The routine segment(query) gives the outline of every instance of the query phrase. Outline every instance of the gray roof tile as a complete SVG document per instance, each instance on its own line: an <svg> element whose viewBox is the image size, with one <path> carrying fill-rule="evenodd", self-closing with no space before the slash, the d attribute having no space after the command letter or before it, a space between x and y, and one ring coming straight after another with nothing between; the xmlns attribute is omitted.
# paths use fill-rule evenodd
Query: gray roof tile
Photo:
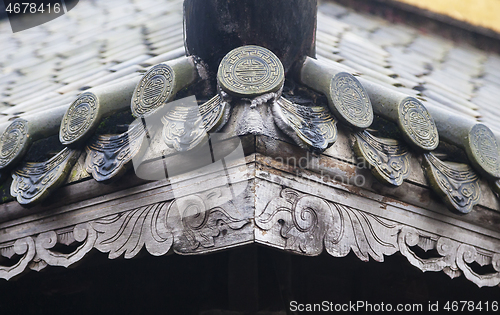
<svg viewBox="0 0 500 315"><path fill-rule="evenodd" d="M162 0L172 6L158 6L159 0L134 0L125 5L121 0L97 2L79 1L78 10L73 10L64 16L39 27L13 34L5 21L0 22L0 56L0 115L0 132L6 127L6 122L18 116L23 117L39 113L51 107L67 106L84 89L127 80L150 66L184 55L182 12L182 0ZM317 52L319 60L325 60L336 69L349 72L406 95L423 98L426 102L464 116L476 118L497 131L500 114L498 100L500 96L500 57L496 54L486 53L475 48L446 40L436 35L424 34L406 25L393 24L379 18L359 13L332 3L322 3L318 17Z"/></svg>

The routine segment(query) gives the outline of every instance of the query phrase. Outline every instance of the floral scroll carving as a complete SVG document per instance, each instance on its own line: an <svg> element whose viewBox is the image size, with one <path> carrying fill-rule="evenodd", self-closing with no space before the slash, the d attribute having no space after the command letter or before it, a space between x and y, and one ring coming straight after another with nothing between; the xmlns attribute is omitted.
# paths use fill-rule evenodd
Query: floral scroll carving
<svg viewBox="0 0 500 315"><path fill-rule="evenodd" d="M495 286L500 284L500 254L496 253L490 256L489 254L481 253L474 247L466 244L461 244L457 253L457 265L463 272L465 277L480 287L485 286ZM482 265L491 264L496 273L481 275L475 272L469 265L469 264L476 262Z"/></svg>
<svg viewBox="0 0 500 315"><path fill-rule="evenodd" d="M39 234L36 240L36 255L35 260L39 259L52 266L60 266L67 267L80 260L92 249L97 236L96 231L91 228L89 224L81 224L74 227L73 231L59 235L53 231ZM80 242L82 243L76 250L69 254L64 254L49 250L52 248L58 243L69 245L74 242Z"/></svg>
<svg viewBox="0 0 500 315"><path fill-rule="evenodd" d="M331 202L315 196L300 193L285 187L280 197L272 199L261 214L255 218L256 226L265 233L258 234L257 238L259 242L300 254L313 256L318 255L324 250L334 257L344 257L352 250L362 261L367 261L371 258L382 263L385 255L391 255L399 251L413 265L423 271L442 271L452 278L462 275L479 286L496 286L500 284L500 254L484 250L444 237L418 230L412 227L401 225L354 208ZM474 271L470 265L473 261L481 265L492 265L496 273L486 274L480 274ZM438 256L429 258L422 258L413 249L416 245L425 251L435 250Z"/></svg>
<svg viewBox="0 0 500 315"><path fill-rule="evenodd" d="M398 241L400 252L409 260L411 264L423 271L443 271L452 278L459 277L461 273L456 263L457 250L460 244L457 242L443 237L439 237L426 233L418 231L416 229L408 227L404 227L399 234ZM436 249L440 257L430 258L424 259L418 256L410 247L418 246L425 251Z"/></svg>
<svg viewBox="0 0 500 315"><path fill-rule="evenodd" d="M243 228L250 223L250 219L237 219L233 217L222 207L210 208L204 198L198 195L193 195L180 198L173 201L160 203L104 218L91 223L94 229L99 233L95 246L100 251L109 253L109 259L120 257L123 253L125 258L133 258L144 246L151 255L160 256L166 254L172 247L175 252L185 254L191 254L215 247L215 238L223 238L234 232ZM224 241L219 240L218 245L224 246Z"/></svg>
<svg viewBox="0 0 500 315"><path fill-rule="evenodd" d="M319 255L323 250L323 242L326 234L333 224L333 219L331 212L330 205L322 199L312 196L300 194L294 190L284 189L281 193L281 198L274 199L268 204L263 213L256 218L256 226L267 232L277 225L280 228L275 233L285 240L285 249L303 254L312 256Z"/></svg>
<svg viewBox="0 0 500 315"><path fill-rule="evenodd" d="M325 248L333 257L344 257L352 250L361 260L368 261L370 257L378 261L383 261L383 256L394 254L397 250L397 238L398 226L388 221L343 205L331 203L315 196L301 194L293 190L284 189L281 194L281 198L273 199L267 206L263 213L256 218L256 225L264 231L270 231L276 224L281 225L277 235L270 234L271 242L275 241L278 235L285 240L285 249L307 255L319 255Z"/></svg>
<svg viewBox="0 0 500 315"><path fill-rule="evenodd" d="M316 256L325 251L335 257L344 257L352 251L360 260L367 261L371 258L383 263L384 257L399 252L413 265L423 271L442 271L452 278L463 275L478 286L496 286L500 284L500 254L388 220L358 209L286 188L281 191L280 196L271 199L255 219L241 214L241 208L236 206L217 188L205 192L181 197L169 201L165 201L111 215L69 228L45 232L0 245L0 255L13 261L9 266L0 266L0 278L9 279L20 274L27 269L40 270L50 265L68 267L80 260L94 248L105 253L112 259L120 257L133 258L144 248L152 255L158 256L173 252L184 255L203 254L253 242L257 242L306 256ZM482 274L474 270L474 262L482 266L491 265L495 272ZM59 253L58 247L72 244L72 253ZM429 253L422 257L417 247Z"/></svg>
<svg viewBox="0 0 500 315"><path fill-rule="evenodd" d="M463 274L466 278L480 287L487 286L496 286L500 284L500 254L482 250L470 245L461 243L447 238L441 237L427 233L405 226L399 235L399 244L401 253L409 260L411 264L417 267L423 271L442 271L452 278L458 277ZM425 251L435 249L440 257L422 259L409 248L413 246L418 246ZM482 266L491 265L496 272L487 274L479 274L469 265L474 262Z"/></svg>
<svg viewBox="0 0 500 315"><path fill-rule="evenodd" d="M156 256L164 255L168 252L172 244L172 237L171 232L167 230L166 223L166 216L168 209L168 202L161 203L106 217L91 223L92 227L97 231L98 237L95 246L101 252L109 253L109 259L115 259L125 253L124 257L128 259L137 255L141 249L145 246L149 253Z"/></svg>
<svg viewBox="0 0 500 315"><path fill-rule="evenodd" d="M21 274L26 268L35 255L35 243L31 237L25 237L27 238L20 239L10 246L1 248L2 256L10 258L15 254L19 255L23 255L18 262L11 266L10 267L0 266L0 278L8 280L15 276Z"/></svg>
<svg viewBox="0 0 500 315"><path fill-rule="evenodd" d="M191 195L131 210L60 230L40 233L35 237L27 237L8 244L0 244L0 255L13 260L15 255L24 255L10 267L0 266L0 278L9 279L20 274L27 268L39 271L50 265L68 267L80 260L94 248L109 255L110 260L123 255L126 259L133 258L144 248L151 254L157 256L166 255L171 249L178 254L190 254L205 253L234 246L241 242L248 243L248 239L241 239L239 232L251 236L253 232L250 218L237 218L233 215L239 211L235 207L219 189L213 189L205 193ZM57 252L56 247L64 245L75 245L75 249L69 254Z"/></svg>

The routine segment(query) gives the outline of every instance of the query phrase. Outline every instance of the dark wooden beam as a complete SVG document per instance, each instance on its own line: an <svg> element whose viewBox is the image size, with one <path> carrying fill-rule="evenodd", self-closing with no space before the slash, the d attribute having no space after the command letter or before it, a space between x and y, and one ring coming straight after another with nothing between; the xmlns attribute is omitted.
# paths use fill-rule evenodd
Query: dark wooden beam
<svg viewBox="0 0 500 315"><path fill-rule="evenodd" d="M195 55L203 59L208 64L211 74L215 73L221 60L232 49L245 45L256 45L264 47L272 51L280 58L287 72L294 62L306 56L315 56L315 42L317 11L317 0L184 0L185 26L185 41L186 49L189 55Z"/></svg>
<svg viewBox="0 0 500 315"><path fill-rule="evenodd" d="M228 288L229 308L234 311L255 312L259 310L259 297L258 282L259 278L258 267L258 252L259 248L255 246L251 246L233 250L229 253L228 272Z"/></svg>

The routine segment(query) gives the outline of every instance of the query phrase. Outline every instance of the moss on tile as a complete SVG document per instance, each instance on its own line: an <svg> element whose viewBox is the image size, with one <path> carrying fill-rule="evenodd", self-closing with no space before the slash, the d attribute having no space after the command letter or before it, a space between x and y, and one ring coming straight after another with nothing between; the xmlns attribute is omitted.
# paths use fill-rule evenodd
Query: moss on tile
<svg viewBox="0 0 500 315"><path fill-rule="evenodd" d="M46 161L65 148L60 142L58 133L50 137L37 141L33 144L24 158L23 162L42 162ZM17 164L21 165L22 163Z"/></svg>
<svg viewBox="0 0 500 315"><path fill-rule="evenodd" d="M131 114L129 109L125 111L119 112L108 117L102 120L94 134L98 135L103 134L120 134L128 130L128 125L134 121L134 117Z"/></svg>
<svg viewBox="0 0 500 315"><path fill-rule="evenodd" d="M10 178L10 174L9 173L9 178L6 178L4 182L0 185L0 203L6 203L15 200L15 198L10 195L10 189L12 182L12 178ZM4 180L3 176L5 175L3 173L2 175L2 181Z"/></svg>

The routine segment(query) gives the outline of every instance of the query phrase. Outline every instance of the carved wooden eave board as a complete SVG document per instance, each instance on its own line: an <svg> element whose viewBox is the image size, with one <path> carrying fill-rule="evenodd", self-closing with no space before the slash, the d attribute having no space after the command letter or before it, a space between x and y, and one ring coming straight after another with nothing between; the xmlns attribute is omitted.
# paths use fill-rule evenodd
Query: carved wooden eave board
<svg viewBox="0 0 500 315"><path fill-rule="evenodd" d="M384 262L384 257L398 252L421 271L444 272L452 278L463 276L480 287L500 285L500 178L496 105L491 105L500 70L500 57L433 37L425 36L412 29L390 31L391 24L377 18L361 15L327 2L319 7L316 58L306 57L293 66L265 47L242 45L226 53L217 69L210 68L210 62L183 50L181 1L167 1L171 6L157 14L153 0L137 22L121 21L135 31L146 25L147 32L130 38L141 45L112 44L99 56L68 54L55 63L57 82L34 78L35 89L50 85L40 99L21 96L16 73L6 75L4 119L0 158L3 175L12 173L11 195L18 199L0 204L0 254L11 263L0 267L0 278L9 279L31 269L39 271L49 266L72 266L95 248L113 258L133 258L142 250L159 257L173 252L183 255L205 254L254 243L301 255L316 256L324 252L339 258L352 252L362 260ZM240 73L247 76L268 76L262 84L238 84ZM30 162L32 145L49 157ZM492 273L480 274L474 270L474 263L493 267ZM55 141L60 148L37 146L34 140ZM86 61L94 69L82 75L77 64ZM414 247L435 253L433 258L421 258ZM71 246L73 253L59 252L59 246ZM432 46L432 54L417 55ZM160 13L171 17L166 25ZM225 157L239 149L236 158ZM109 121L121 126L105 127ZM467 57L471 65L459 63ZM203 96L197 103L193 96Z"/></svg>
<svg viewBox="0 0 500 315"><path fill-rule="evenodd" d="M172 178L173 185L168 180L146 183L124 189L118 185L104 186L109 191L103 194L103 185L92 181L77 183L61 189L59 195L69 202L54 201L49 215L42 205L29 211L13 204L2 213L1 233L2 255L9 257L17 253L19 262L11 267L2 267L2 277L8 279L30 269L39 270L49 265L66 267L79 261L93 248L108 254L109 258L132 258L143 248L153 255L165 255L172 251L184 255L208 253L251 243L257 243L304 255L315 256L324 251L335 257L342 257L352 251L364 262L371 259L382 262L385 256L400 252L413 265L424 271L443 271L453 278L462 275L479 286L494 286L500 282L499 274L477 275L470 265L474 261L482 265L491 265L497 269L500 250L498 224L500 213L483 205L466 218L451 214L429 190L411 182L405 183L402 188L408 192L419 188L423 191L402 198L396 195L381 194L374 180L363 187L340 183L353 179L357 171L354 165L339 159L343 152L329 152L311 162L311 171L283 163L272 156L299 157L301 149L292 144L265 137L248 136L242 140L246 151L255 151L242 159L226 164L227 170L214 168L202 173L194 171ZM416 245L425 250L437 250L439 257L422 259L411 249ZM50 250L58 244L75 244L79 245L71 255ZM329 179L320 170L331 164L339 165ZM241 192L241 198L233 199L227 186L229 177L232 189ZM134 183L131 172L122 180ZM172 196L173 186L184 188ZM77 191L87 191L82 195L73 194ZM179 214L189 213L188 218Z"/></svg>

